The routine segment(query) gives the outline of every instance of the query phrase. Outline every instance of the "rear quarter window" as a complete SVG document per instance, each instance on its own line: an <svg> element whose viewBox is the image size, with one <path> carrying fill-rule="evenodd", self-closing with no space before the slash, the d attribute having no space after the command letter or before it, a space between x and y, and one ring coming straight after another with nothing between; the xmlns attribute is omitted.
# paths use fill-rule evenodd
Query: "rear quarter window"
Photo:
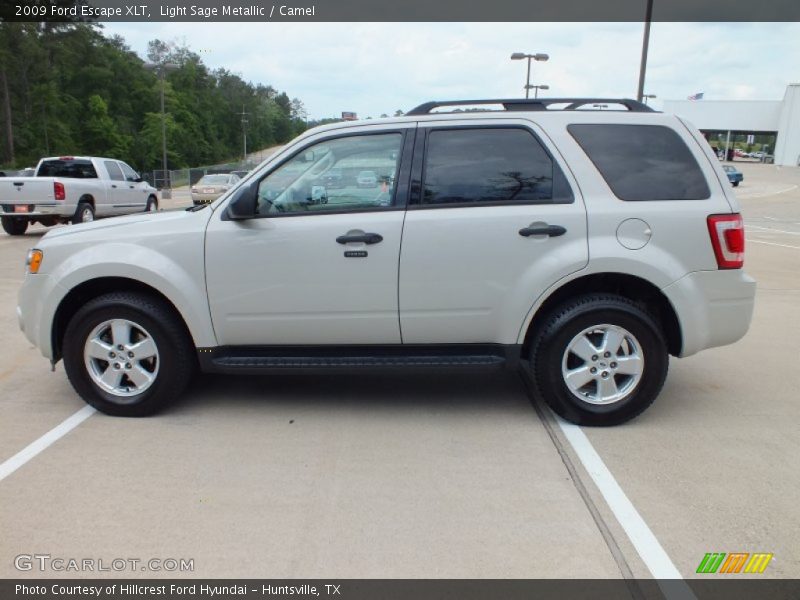
<svg viewBox="0 0 800 600"><path fill-rule="evenodd" d="M710 191L704 175L691 151L681 137L669 127L657 125L613 124L570 124L567 129L598 170L614 194L620 199L625 201L702 200L710 197Z"/></svg>

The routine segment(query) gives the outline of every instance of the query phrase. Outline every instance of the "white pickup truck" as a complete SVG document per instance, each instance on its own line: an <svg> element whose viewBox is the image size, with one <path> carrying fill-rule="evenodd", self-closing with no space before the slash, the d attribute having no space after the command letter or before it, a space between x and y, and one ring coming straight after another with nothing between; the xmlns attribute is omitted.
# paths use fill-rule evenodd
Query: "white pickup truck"
<svg viewBox="0 0 800 600"><path fill-rule="evenodd" d="M38 222L46 226L62 223L79 223L92 221L97 217L114 216L158 209L157 190L143 180L129 165L117 159L94 157L61 156L40 159L33 177L0 177L0 203L2 227L9 235L23 235L31 223Z"/></svg>

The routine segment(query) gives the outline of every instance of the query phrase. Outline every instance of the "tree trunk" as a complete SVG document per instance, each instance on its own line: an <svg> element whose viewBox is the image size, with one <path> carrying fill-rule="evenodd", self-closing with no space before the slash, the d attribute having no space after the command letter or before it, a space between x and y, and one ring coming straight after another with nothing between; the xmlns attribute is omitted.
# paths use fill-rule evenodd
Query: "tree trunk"
<svg viewBox="0 0 800 600"><path fill-rule="evenodd" d="M12 114L11 103L9 94L5 67L0 68L0 84L3 94L3 101L6 130L6 153L9 163L15 164L14 141L13 135Z"/></svg>

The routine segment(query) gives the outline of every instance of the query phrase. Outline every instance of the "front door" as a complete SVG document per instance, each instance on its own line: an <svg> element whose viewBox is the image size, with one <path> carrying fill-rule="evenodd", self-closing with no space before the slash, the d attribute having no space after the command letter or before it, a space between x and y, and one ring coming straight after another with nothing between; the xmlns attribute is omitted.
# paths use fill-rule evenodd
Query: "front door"
<svg viewBox="0 0 800 600"><path fill-rule="evenodd" d="M215 332L220 345L349 344L388 344L400 342L397 293L398 264L407 186L397 184L410 173L409 157L413 143L414 123L404 127L347 129L345 135L330 132L319 134L252 184L258 188L258 217L244 221L224 220L224 207L216 212L208 225L206 241L206 261L208 294Z"/></svg>

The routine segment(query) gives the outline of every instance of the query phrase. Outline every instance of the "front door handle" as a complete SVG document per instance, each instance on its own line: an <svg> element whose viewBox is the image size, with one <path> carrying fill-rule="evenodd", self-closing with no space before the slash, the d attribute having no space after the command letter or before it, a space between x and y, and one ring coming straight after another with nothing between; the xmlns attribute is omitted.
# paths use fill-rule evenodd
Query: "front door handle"
<svg viewBox="0 0 800 600"><path fill-rule="evenodd" d="M376 233L364 233L360 234L349 234L340 236L336 238L337 243L342 244L355 243L362 242L368 244L375 244L380 242L384 239L382 236Z"/></svg>
<svg viewBox="0 0 800 600"><path fill-rule="evenodd" d="M566 233L566 228L558 225L542 225L544 226L526 227L519 230L518 234L524 237L546 235L552 237L557 237Z"/></svg>

